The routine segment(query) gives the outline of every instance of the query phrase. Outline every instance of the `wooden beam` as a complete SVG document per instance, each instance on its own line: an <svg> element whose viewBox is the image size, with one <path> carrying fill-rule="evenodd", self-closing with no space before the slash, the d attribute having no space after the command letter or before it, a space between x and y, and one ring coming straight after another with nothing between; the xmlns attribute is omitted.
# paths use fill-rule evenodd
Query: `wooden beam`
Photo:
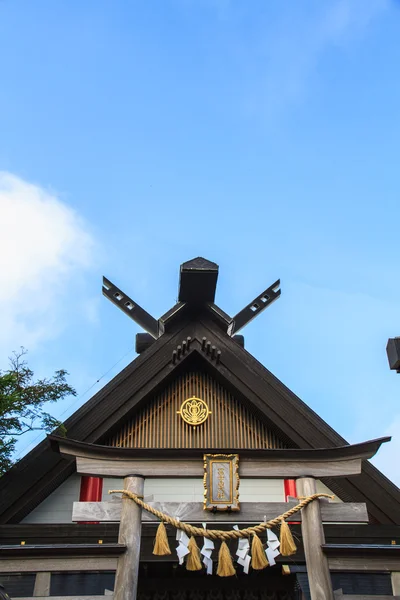
<svg viewBox="0 0 400 600"><path fill-rule="evenodd" d="M43 543L44 539L40 537L41 529L41 524L37 524L40 529L37 530L38 539L28 539L24 535L26 542L20 545L21 536L11 544L0 545L0 560L10 559L14 558L21 559L28 559L49 557L54 558L63 556L68 557L96 557L94 556L106 557L119 556L126 551L126 546L116 543L101 543L104 537L102 533L98 535L83 531L81 536L73 543L74 528L81 530L82 525L77 528L75 524L71 524L71 531L64 537L64 541L68 542L70 537L71 543L59 543L59 536L63 536L59 528L60 524L55 527L54 543L49 542ZM93 535L92 543L86 543L88 538ZM89 525L89 529L93 529L93 525Z"/></svg>
<svg viewBox="0 0 400 600"><path fill-rule="evenodd" d="M33 596L36 597L46 596L46 597L50 596L50 589L51 573L44 571L36 574L34 587Z"/></svg>
<svg viewBox="0 0 400 600"><path fill-rule="evenodd" d="M4 573L25 572L33 572L82 571L100 571L115 570L117 566L117 557L88 557L82 556L78 558L66 556L62 558L38 558L0 559L0 572Z"/></svg>
<svg viewBox="0 0 400 600"><path fill-rule="evenodd" d="M280 296L281 292L279 288L280 281L279 279L271 285L258 296L243 309L234 316L228 328L227 332L229 336L232 336L246 325Z"/></svg>
<svg viewBox="0 0 400 600"><path fill-rule="evenodd" d="M203 461L199 459L144 459L112 460L82 457L76 457L77 473L85 475L109 477L126 477L130 472L141 472L147 478L166 477L185 477L202 478L204 474ZM342 460L337 462L323 461L271 461L267 459L260 459L240 458L240 478L295 478L309 476L317 478L324 477L341 477L361 473L361 459Z"/></svg>
<svg viewBox="0 0 400 600"><path fill-rule="evenodd" d="M139 305L123 292L109 280L103 276L103 282L102 291L104 296L105 296L141 327L143 327L153 338L157 339L159 336L157 320L153 317Z"/></svg>
<svg viewBox="0 0 400 600"><path fill-rule="evenodd" d="M218 453L222 451L228 451L228 448L214 448L210 447L202 448L136 448L114 447L88 443L58 436L49 435L48 440L53 450L62 454L78 457L108 460L135 460L139 458L151 459L178 460L182 458L191 459L201 459L204 453ZM255 449L230 447L229 452L234 453L240 453L242 458L253 458L265 460L272 462L335 462L359 458L368 459L375 455L382 443L390 441L391 437L385 437L357 444L340 446L331 446L327 448L281 448Z"/></svg>
<svg viewBox="0 0 400 600"><path fill-rule="evenodd" d="M393 593L396 594L400 594L400 572L392 572L391 576L392 582Z"/></svg>
<svg viewBox="0 0 400 600"><path fill-rule="evenodd" d="M151 506L171 516L179 517L182 521L195 522L234 523L260 523L265 515L268 520L275 518L297 504L297 502L283 503L267 503L245 502L241 503L239 512L233 514L225 512L214 513L203 510L203 503L197 502L148 502ZM74 502L72 520L77 522L82 521L113 522L120 521L122 502L119 498L109 502ZM365 503L353 503L321 502L322 522L338 522L365 523L369 521ZM158 522L157 518L150 513L143 511L142 516L142 522ZM301 520L301 512L296 514L295 520Z"/></svg>
<svg viewBox="0 0 400 600"><path fill-rule="evenodd" d="M118 558L114 590L114 600L136 600L139 569L141 534L142 508L125 496L122 500L122 507L118 542L126 546L126 552ZM140 475L126 477L124 480L124 489L128 490L143 497L144 485L144 478Z"/></svg>
<svg viewBox="0 0 400 600"><path fill-rule="evenodd" d="M66 600L66 598L69 600L104 600L107 598L112 600L113 594L109 595L105 595L79 596L51 596L51 600ZM49 596L39 596L41 597L35 596L37 597L18 597L18 600L49 600Z"/></svg>
<svg viewBox="0 0 400 600"><path fill-rule="evenodd" d="M396 600L400 600L400 596L386 595L351 595L343 594L342 588L334 591L334 596L335 600Z"/></svg>
<svg viewBox="0 0 400 600"><path fill-rule="evenodd" d="M371 558L363 557L328 557L329 570L334 571L359 571L357 572L380 571L387 572L400 571L400 558L394 557L369 557Z"/></svg>
<svg viewBox="0 0 400 600"><path fill-rule="evenodd" d="M311 600L334 600L332 585L328 564L328 560L322 549L322 545L325 541L321 514L320 501L316 500L302 509L302 535L307 567L308 578L310 587ZM302 478L297 483L298 493L303 496L309 496L316 493L316 483L314 478Z"/></svg>

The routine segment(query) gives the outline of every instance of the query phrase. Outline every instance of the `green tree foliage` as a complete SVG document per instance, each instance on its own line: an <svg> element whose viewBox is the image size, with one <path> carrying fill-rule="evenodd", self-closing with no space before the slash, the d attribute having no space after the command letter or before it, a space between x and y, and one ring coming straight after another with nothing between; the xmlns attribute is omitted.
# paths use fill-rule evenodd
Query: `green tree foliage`
<svg viewBox="0 0 400 600"><path fill-rule="evenodd" d="M0 371L0 477L13 465L12 457L18 437L29 431L42 430L49 432L58 429L58 433L65 433L65 429L62 423L43 410L43 406L48 402L55 402L69 395L76 396L76 391L66 381L67 372L63 370L56 371L52 378L35 380L33 371L29 368L24 358L26 350L22 347L19 352L14 352L10 360L9 369L4 372Z"/></svg>

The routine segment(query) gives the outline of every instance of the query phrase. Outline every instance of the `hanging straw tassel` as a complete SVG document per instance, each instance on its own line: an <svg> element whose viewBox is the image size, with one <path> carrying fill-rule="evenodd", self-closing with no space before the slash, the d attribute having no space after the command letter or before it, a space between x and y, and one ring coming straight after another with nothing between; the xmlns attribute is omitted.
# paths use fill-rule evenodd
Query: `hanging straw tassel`
<svg viewBox="0 0 400 600"><path fill-rule="evenodd" d="M232 575L236 575L235 567L233 565L231 554L228 547L225 542L222 542L218 555L218 565L217 574L221 577L231 577Z"/></svg>
<svg viewBox="0 0 400 600"><path fill-rule="evenodd" d="M191 536L188 545L188 549L190 553L187 558L186 565L186 569L190 571L197 571L202 569L202 566L200 556L200 551L198 547L194 536Z"/></svg>
<svg viewBox="0 0 400 600"><path fill-rule="evenodd" d="M251 565L253 569L257 570L261 570L269 566L269 564L261 541L257 534L254 534L253 537L251 549Z"/></svg>
<svg viewBox="0 0 400 600"><path fill-rule="evenodd" d="M171 554L171 552L168 540L166 529L164 523L161 521L158 527L156 534L154 546L153 551L153 555L162 556Z"/></svg>
<svg viewBox="0 0 400 600"><path fill-rule="evenodd" d="M292 532L291 534L290 528L286 521L282 519L280 531L280 552L282 556L290 556L296 553L297 549L296 545L293 539Z"/></svg>

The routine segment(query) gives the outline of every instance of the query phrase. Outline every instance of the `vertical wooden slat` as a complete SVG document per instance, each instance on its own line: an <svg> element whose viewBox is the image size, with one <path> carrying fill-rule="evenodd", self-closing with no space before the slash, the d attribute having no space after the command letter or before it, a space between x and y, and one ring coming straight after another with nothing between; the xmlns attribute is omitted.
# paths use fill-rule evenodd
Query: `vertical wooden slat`
<svg viewBox="0 0 400 600"><path fill-rule="evenodd" d="M178 419L178 426L177 424L179 434L178 437L178 447L185 447L183 442L182 433L182 427L183 427L182 423L182 419ZM178 402L179 408L181 405L181 387L180 384L177 388L178 394Z"/></svg>
<svg viewBox="0 0 400 600"><path fill-rule="evenodd" d="M151 435L151 443L152 447L159 447L159 441L161 437L162 431L162 427L159 426L163 423L156 424L156 404L158 397L156 400L151 403L150 406L149 424Z"/></svg>
<svg viewBox="0 0 400 600"><path fill-rule="evenodd" d="M257 440L258 440L257 444L257 448L262 448L262 438L260 428L260 421L258 420L256 421L257 427Z"/></svg>
<svg viewBox="0 0 400 600"><path fill-rule="evenodd" d="M179 430L179 448L185 448L185 440L184 436L185 430L185 424L182 419L179 419L179 426L178 424ZM182 406L182 386L179 386L179 406Z"/></svg>
<svg viewBox="0 0 400 600"><path fill-rule="evenodd" d="M185 374L178 378L158 394L121 427L119 431L107 441L105 445L139 448L219 448L227 450L231 448L281 448L286 447L271 428L208 374L194 372ZM192 396L203 398L209 407L211 414L205 423L195 428L185 423L177 413L183 401Z"/></svg>
<svg viewBox="0 0 400 600"><path fill-rule="evenodd" d="M248 446L252 444L252 437L251 418L251 414L245 416L248 416L247 423L248 442Z"/></svg>
<svg viewBox="0 0 400 600"><path fill-rule="evenodd" d="M214 421L215 425L213 429L214 433L212 440L212 445L213 449L218 447L217 441L221 440L221 423L220 419L215 419ZM213 388L213 414L217 413L219 409L219 402L217 394L216 396L215 388Z"/></svg>
<svg viewBox="0 0 400 600"><path fill-rule="evenodd" d="M192 441L191 436L193 428L187 424L186 425L187 447L192 447ZM188 384L186 388L186 392L185 397L189 397L193 395L191 392L193 389L193 376L191 376L188 381Z"/></svg>
<svg viewBox="0 0 400 600"><path fill-rule="evenodd" d="M231 437L232 429L230 420L229 409L225 392L220 386L220 390L224 398L225 416L224 420L224 424L226 435L226 445L227 449L232 447Z"/></svg>
<svg viewBox="0 0 400 600"><path fill-rule="evenodd" d="M145 418L146 438L146 447L150 447L151 445L150 433L149 428L149 413L150 409L149 404L146 408L145 413Z"/></svg>
<svg viewBox="0 0 400 600"><path fill-rule="evenodd" d="M251 426L251 419L252 413L251 415L246 407L242 406L242 413L241 411L242 422L241 422L243 433L243 440L247 447L252 447L252 440L251 433L252 435Z"/></svg>
<svg viewBox="0 0 400 600"><path fill-rule="evenodd" d="M142 447L141 431L142 427L142 421L143 420L139 419L137 421L137 446L135 447Z"/></svg>
<svg viewBox="0 0 400 600"><path fill-rule="evenodd" d="M249 443L248 436L248 431L246 425L246 408L240 403L235 399L234 412L235 410L236 419L238 423L238 444L240 448L248 447Z"/></svg>
<svg viewBox="0 0 400 600"><path fill-rule="evenodd" d="M243 437L243 433L244 433L241 425L240 414L242 407L243 406L238 406L237 400L235 398L234 401L234 410L236 425L236 435L237 445L239 448L243 448L243 444L244 442ZM229 401L227 397L226 401Z"/></svg>
<svg viewBox="0 0 400 600"><path fill-rule="evenodd" d="M198 447L203 447L205 448L209 447L208 440L211 422L208 418L205 423L205 427L200 428L201 438L201 445ZM209 389L208 391L207 378L205 377L199 378L200 382L200 388L202 395L206 402L210 409L210 405L208 395Z"/></svg>
<svg viewBox="0 0 400 600"><path fill-rule="evenodd" d="M184 398L190 396L190 380L188 381L184 387L184 394L182 394L182 400L183 402ZM183 423L185 437L184 438L185 442L185 447L190 447L189 442L187 423Z"/></svg>
<svg viewBox="0 0 400 600"><path fill-rule="evenodd" d="M151 422L150 420L152 435L152 447L159 447L162 443L162 420L157 424L157 402L159 399L158 397L155 402L153 401L151 409Z"/></svg>
<svg viewBox="0 0 400 600"><path fill-rule="evenodd" d="M160 443L162 442L162 420L157 424L157 402L159 399L158 397L154 403L154 400L152 404L151 417L151 428L153 436L153 447L160 447Z"/></svg>
<svg viewBox="0 0 400 600"><path fill-rule="evenodd" d="M225 430L225 420L224 408L225 402L222 390L218 384L216 393L218 400L218 411L220 416L219 420L220 426L220 441L221 447L227 447L226 443Z"/></svg>
<svg viewBox="0 0 400 600"><path fill-rule="evenodd" d="M163 414L162 407L159 401L158 410L158 419L162 420L163 426L163 437L162 446L160 447L164 448L168 447L167 432L167 427L168 421L167 414ZM167 408L169 408L169 402L166 402ZM164 401L165 403L165 399L164 397Z"/></svg>
<svg viewBox="0 0 400 600"><path fill-rule="evenodd" d="M212 388L210 382L210 378L207 374L207 400L211 409L214 415L215 409L214 395L212 393ZM212 429L211 424L208 429L208 434L207 447L210 448L216 447L214 444L214 435L213 434L215 427L213 428Z"/></svg>
<svg viewBox="0 0 400 600"><path fill-rule="evenodd" d="M171 411L168 418L169 430L171 437L171 439L175 439L176 434L175 425L177 421L178 420L172 416L178 412L176 411L180 409L176 407L176 394L175 385L172 389L171 400Z"/></svg>
<svg viewBox="0 0 400 600"><path fill-rule="evenodd" d="M151 438L150 436L151 434L149 426L150 410L150 405L148 405L146 411L146 447L150 447L151 445Z"/></svg>
<svg viewBox="0 0 400 600"><path fill-rule="evenodd" d="M226 410L224 394L219 385L218 386L218 393L220 409L221 436L221 447L224 448L229 447L227 438L226 429Z"/></svg>
<svg viewBox="0 0 400 600"><path fill-rule="evenodd" d="M192 428L193 432L195 435L195 439L193 447L205 447L204 440L204 429L209 424L206 422L200 427ZM205 398L204 391L203 382L203 378L201 378L197 375L195 378L196 387L196 391L194 395L200 398Z"/></svg>
<svg viewBox="0 0 400 600"><path fill-rule="evenodd" d="M255 428L255 421L254 416L255 415L251 414L251 423L252 441L251 439L252 447L255 448L256 448Z"/></svg>
<svg viewBox="0 0 400 600"><path fill-rule="evenodd" d="M207 436L209 428L210 422L208 418L207 421L199 428L198 439L198 447L202 447L207 448ZM199 397L204 399L207 403L209 407L209 404L207 401L207 396L208 390L207 392L206 377L198 377L199 386L199 390L200 394Z"/></svg>

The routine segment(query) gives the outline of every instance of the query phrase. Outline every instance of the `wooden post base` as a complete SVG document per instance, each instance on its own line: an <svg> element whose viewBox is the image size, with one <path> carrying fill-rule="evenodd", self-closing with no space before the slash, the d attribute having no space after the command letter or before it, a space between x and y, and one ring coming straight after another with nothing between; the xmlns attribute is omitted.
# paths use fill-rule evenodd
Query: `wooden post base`
<svg viewBox="0 0 400 600"><path fill-rule="evenodd" d="M302 511L302 533L311 597L312 600L334 600L332 585L327 558L323 552L322 547L325 541L321 515L320 500L317 500L307 505ZM314 478L308 477L297 479L297 488L299 496L309 496L316 493L316 482Z"/></svg>
<svg viewBox="0 0 400 600"><path fill-rule="evenodd" d="M114 600L136 600L138 579L140 553L142 509L137 504L125 496L122 501L122 508L118 542L127 546L127 551L118 558L114 594ZM138 495L143 496L144 484L144 478L138 474L134 476L129 476L124 479L124 489L128 490Z"/></svg>

